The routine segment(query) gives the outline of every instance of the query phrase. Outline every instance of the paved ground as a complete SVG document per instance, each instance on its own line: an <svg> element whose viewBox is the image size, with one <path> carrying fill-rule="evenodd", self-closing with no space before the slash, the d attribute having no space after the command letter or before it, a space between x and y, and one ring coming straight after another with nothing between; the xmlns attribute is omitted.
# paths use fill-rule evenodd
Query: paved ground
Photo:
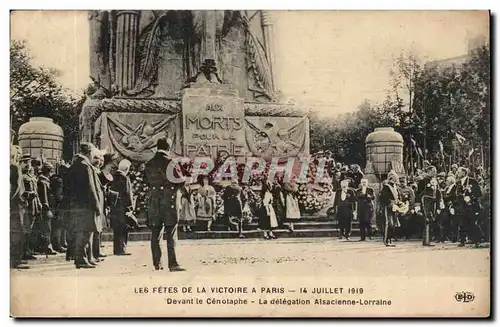
<svg viewBox="0 0 500 327"><path fill-rule="evenodd" d="M379 240L368 242L347 242L329 238L302 239L282 239L270 241L258 240L191 240L179 241L177 249L179 262L189 271L182 273L190 276L229 275L264 276L274 275L289 276L301 276L330 275L342 277L361 275L368 277L446 276L465 277L489 277L490 248L458 248L456 244L440 244L432 248L423 248L418 241L398 242L396 248L386 248ZM47 259L40 255L38 260L31 262L32 268L28 270L12 270L13 276L107 276L111 277L126 276L144 276L158 274L171 274L167 271L154 272L151 263L151 256L148 242L131 242L128 250L133 255L120 257L109 256L95 269L81 269L77 271L72 264L65 261L63 255L52 256ZM106 242L104 253L112 253L111 243Z"/></svg>

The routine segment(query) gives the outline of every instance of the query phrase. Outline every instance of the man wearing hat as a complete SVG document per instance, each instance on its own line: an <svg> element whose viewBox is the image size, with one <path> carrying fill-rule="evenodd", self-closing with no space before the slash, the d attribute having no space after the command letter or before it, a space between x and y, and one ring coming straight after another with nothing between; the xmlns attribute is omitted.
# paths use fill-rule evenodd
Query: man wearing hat
<svg viewBox="0 0 500 327"><path fill-rule="evenodd" d="M384 236L383 240L385 245L389 247L394 247L393 241L395 228L399 226L399 220L397 208L401 202L401 198L400 193L397 186L398 182L398 176L393 170L388 174L386 183L383 184L379 200L383 214L384 222Z"/></svg>
<svg viewBox="0 0 500 327"><path fill-rule="evenodd" d="M458 165L456 164L452 164L450 172L455 176L456 179L458 176Z"/></svg>
<svg viewBox="0 0 500 327"><path fill-rule="evenodd" d="M437 171L435 166L428 166L425 172L426 175L419 183L417 194L417 201L420 203L424 217L423 246L432 246L430 239L430 226L433 225L440 228L436 220L442 209L444 209L444 203L442 199L442 193L439 187L437 179L436 180Z"/></svg>
<svg viewBox="0 0 500 327"><path fill-rule="evenodd" d="M91 163L91 154L95 147L92 143L80 143L80 152L76 155L68 173L67 183L67 188L69 192L70 215L73 222L76 234L74 260L76 268L96 268L95 264L91 259L91 253L90 242L93 232L98 232L100 225L100 217L103 215L97 188L101 186L96 183L95 173Z"/></svg>
<svg viewBox="0 0 500 327"><path fill-rule="evenodd" d="M50 198L51 198L50 178L54 171L53 165L48 162L44 162L40 170L41 174L38 176L37 189L41 205L41 213L40 218L38 221L37 228L38 238L41 251L47 255L53 255L57 253L52 249L51 238L51 222L54 216L52 211Z"/></svg>
<svg viewBox="0 0 500 327"><path fill-rule="evenodd" d="M344 180L340 183L341 185L341 189L335 193L335 195L333 207L337 217L339 230L340 230L340 240L343 236L348 242L350 236L351 230L352 220L356 218L357 207L356 194L354 190L349 188L349 180Z"/></svg>
<svg viewBox="0 0 500 327"><path fill-rule="evenodd" d="M157 142L157 150L153 158L148 161L145 166L145 173L146 181L149 187L148 211L147 215L148 225L152 230L151 245L153 264L156 270L162 270L163 268L161 261L162 252L160 246L160 242L165 231L167 243L168 267L170 271L175 272L185 270L178 264L175 251L175 241L177 234L178 218L176 204L176 198L177 192L184 184L186 178L183 174L179 163L173 161L169 156L171 145L171 139L161 138Z"/></svg>

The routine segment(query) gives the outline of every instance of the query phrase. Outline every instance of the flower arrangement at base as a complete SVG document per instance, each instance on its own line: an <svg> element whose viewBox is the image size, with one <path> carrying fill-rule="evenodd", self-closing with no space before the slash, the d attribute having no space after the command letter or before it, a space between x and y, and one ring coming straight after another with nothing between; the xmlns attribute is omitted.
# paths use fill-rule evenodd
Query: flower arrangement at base
<svg viewBox="0 0 500 327"><path fill-rule="evenodd" d="M303 213L313 213L317 212L326 207L331 200L333 193L330 188L324 187L315 187L315 185L309 184L300 184L299 187L299 191L298 196L299 204Z"/></svg>
<svg viewBox="0 0 500 327"><path fill-rule="evenodd" d="M144 175L144 170L134 170L129 171L129 177L131 181L133 195L135 199L135 207L133 213L136 216L147 213L148 191L149 190L148 186L145 182Z"/></svg>

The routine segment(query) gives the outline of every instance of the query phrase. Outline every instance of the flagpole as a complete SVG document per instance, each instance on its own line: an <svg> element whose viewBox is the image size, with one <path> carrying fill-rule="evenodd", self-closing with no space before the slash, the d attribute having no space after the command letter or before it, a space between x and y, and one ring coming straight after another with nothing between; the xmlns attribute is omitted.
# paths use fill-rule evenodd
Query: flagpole
<svg viewBox="0 0 500 327"><path fill-rule="evenodd" d="M483 169L485 169L484 157L483 144L481 141L481 164Z"/></svg>
<svg viewBox="0 0 500 327"><path fill-rule="evenodd" d="M412 176L414 176L414 170L413 153L413 148L411 140L410 143L410 156L411 172Z"/></svg>

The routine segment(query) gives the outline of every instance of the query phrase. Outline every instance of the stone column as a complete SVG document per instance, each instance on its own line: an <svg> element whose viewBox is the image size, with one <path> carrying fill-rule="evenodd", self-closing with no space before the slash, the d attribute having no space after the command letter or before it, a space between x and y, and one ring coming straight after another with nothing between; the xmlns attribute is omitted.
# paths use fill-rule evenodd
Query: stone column
<svg viewBox="0 0 500 327"><path fill-rule="evenodd" d="M271 73L272 79L272 86L274 91L276 91L276 77L274 73L274 50L273 45L274 47L273 32L273 23L271 11L267 10L261 10L261 23L263 31L265 47L266 54Z"/></svg>
<svg viewBox="0 0 500 327"><path fill-rule="evenodd" d="M117 12L116 47L116 85L121 95L124 90L129 90L134 87L135 79L135 65L138 27L139 15L140 11L134 10L123 10Z"/></svg>

